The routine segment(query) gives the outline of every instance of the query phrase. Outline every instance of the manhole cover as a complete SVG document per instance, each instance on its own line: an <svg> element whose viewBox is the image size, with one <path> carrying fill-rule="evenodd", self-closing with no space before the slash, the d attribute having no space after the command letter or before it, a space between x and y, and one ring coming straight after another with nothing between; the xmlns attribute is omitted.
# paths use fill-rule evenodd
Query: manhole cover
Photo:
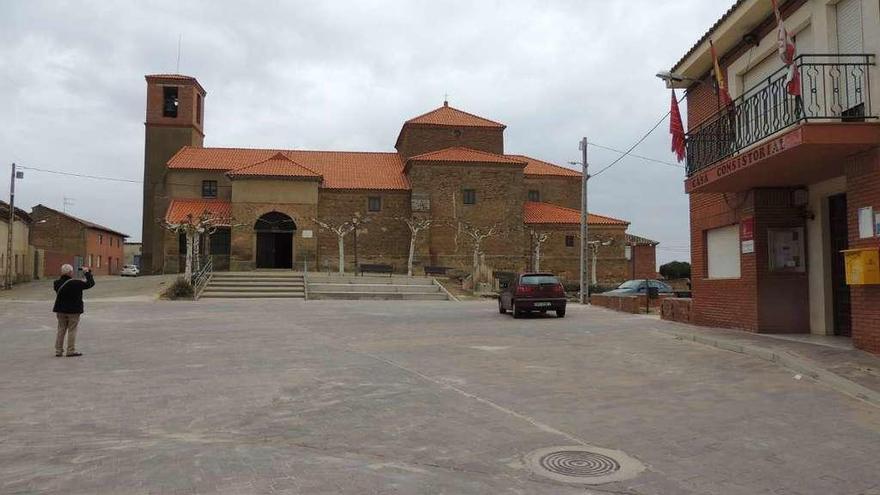
<svg viewBox="0 0 880 495"><path fill-rule="evenodd" d="M539 449L526 456L526 464L534 473L554 480L568 483L589 484L600 484L633 478L643 470L644 466L638 461L619 451L589 446L564 446Z"/></svg>

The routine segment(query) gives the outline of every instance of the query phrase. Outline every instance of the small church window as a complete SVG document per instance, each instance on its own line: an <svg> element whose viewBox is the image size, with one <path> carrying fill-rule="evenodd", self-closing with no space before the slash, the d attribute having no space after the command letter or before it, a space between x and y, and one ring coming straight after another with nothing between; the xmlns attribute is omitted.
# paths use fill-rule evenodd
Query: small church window
<svg viewBox="0 0 880 495"><path fill-rule="evenodd" d="M381 197L376 196L374 197L368 197L368 212L377 212L381 211Z"/></svg>
<svg viewBox="0 0 880 495"><path fill-rule="evenodd" d="M202 198L213 198L217 197L217 193L218 185L216 180L202 180Z"/></svg>
<svg viewBox="0 0 880 495"><path fill-rule="evenodd" d="M528 200L531 202L539 202L540 200L540 194L538 190L529 190L528 193Z"/></svg>
<svg viewBox="0 0 880 495"><path fill-rule="evenodd" d="M178 99L178 87L163 87L163 116L165 117L176 118L178 113L179 100Z"/></svg>
<svg viewBox="0 0 880 495"><path fill-rule="evenodd" d="M565 238L565 246L568 247L574 247L575 245L575 236L571 235L566 235Z"/></svg>
<svg viewBox="0 0 880 495"><path fill-rule="evenodd" d="M467 205L471 205L476 204L476 191L473 189L463 189L463 204Z"/></svg>

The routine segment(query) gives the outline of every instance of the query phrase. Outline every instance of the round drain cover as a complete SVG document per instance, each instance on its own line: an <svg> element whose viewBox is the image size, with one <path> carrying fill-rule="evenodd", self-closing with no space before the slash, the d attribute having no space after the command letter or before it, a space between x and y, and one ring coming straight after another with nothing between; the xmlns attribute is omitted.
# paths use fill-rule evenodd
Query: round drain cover
<svg viewBox="0 0 880 495"><path fill-rule="evenodd" d="M644 466L638 461L619 451L612 450L589 446L565 446L539 449L530 453L526 457L526 463L534 473L554 480L568 483L589 484L600 484L633 478L643 470Z"/></svg>

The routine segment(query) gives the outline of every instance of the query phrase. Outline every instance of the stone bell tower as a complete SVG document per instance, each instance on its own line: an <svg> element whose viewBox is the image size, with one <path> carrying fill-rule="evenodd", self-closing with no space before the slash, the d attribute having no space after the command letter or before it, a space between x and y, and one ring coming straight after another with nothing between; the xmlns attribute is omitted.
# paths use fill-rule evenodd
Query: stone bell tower
<svg viewBox="0 0 880 495"><path fill-rule="evenodd" d="M205 91L194 77L176 74L158 74L145 76L147 82L143 198L142 247L142 271L148 274L162 273L164 263L163 259L165 231L158 221L164 217L169 201L164 183L167 161L184 146L202 147L204 136L203 119Z"/></svg>

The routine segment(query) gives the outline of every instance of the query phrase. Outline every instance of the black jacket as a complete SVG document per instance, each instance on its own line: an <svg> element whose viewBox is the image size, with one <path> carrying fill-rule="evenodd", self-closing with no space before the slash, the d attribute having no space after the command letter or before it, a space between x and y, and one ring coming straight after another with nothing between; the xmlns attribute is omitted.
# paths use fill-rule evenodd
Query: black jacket
<svg viewBox="0 0 880 495"><path fill-rule="evenodd" d="M54 282L54 289L57 293L55 303L53 308L53 312L71 314L80 314L84 312L84 308L82 296L84 290L88 289L94 286L95 282L91 272L85 272L85 281L73 279L69 276L63 275Z"/></svg>

